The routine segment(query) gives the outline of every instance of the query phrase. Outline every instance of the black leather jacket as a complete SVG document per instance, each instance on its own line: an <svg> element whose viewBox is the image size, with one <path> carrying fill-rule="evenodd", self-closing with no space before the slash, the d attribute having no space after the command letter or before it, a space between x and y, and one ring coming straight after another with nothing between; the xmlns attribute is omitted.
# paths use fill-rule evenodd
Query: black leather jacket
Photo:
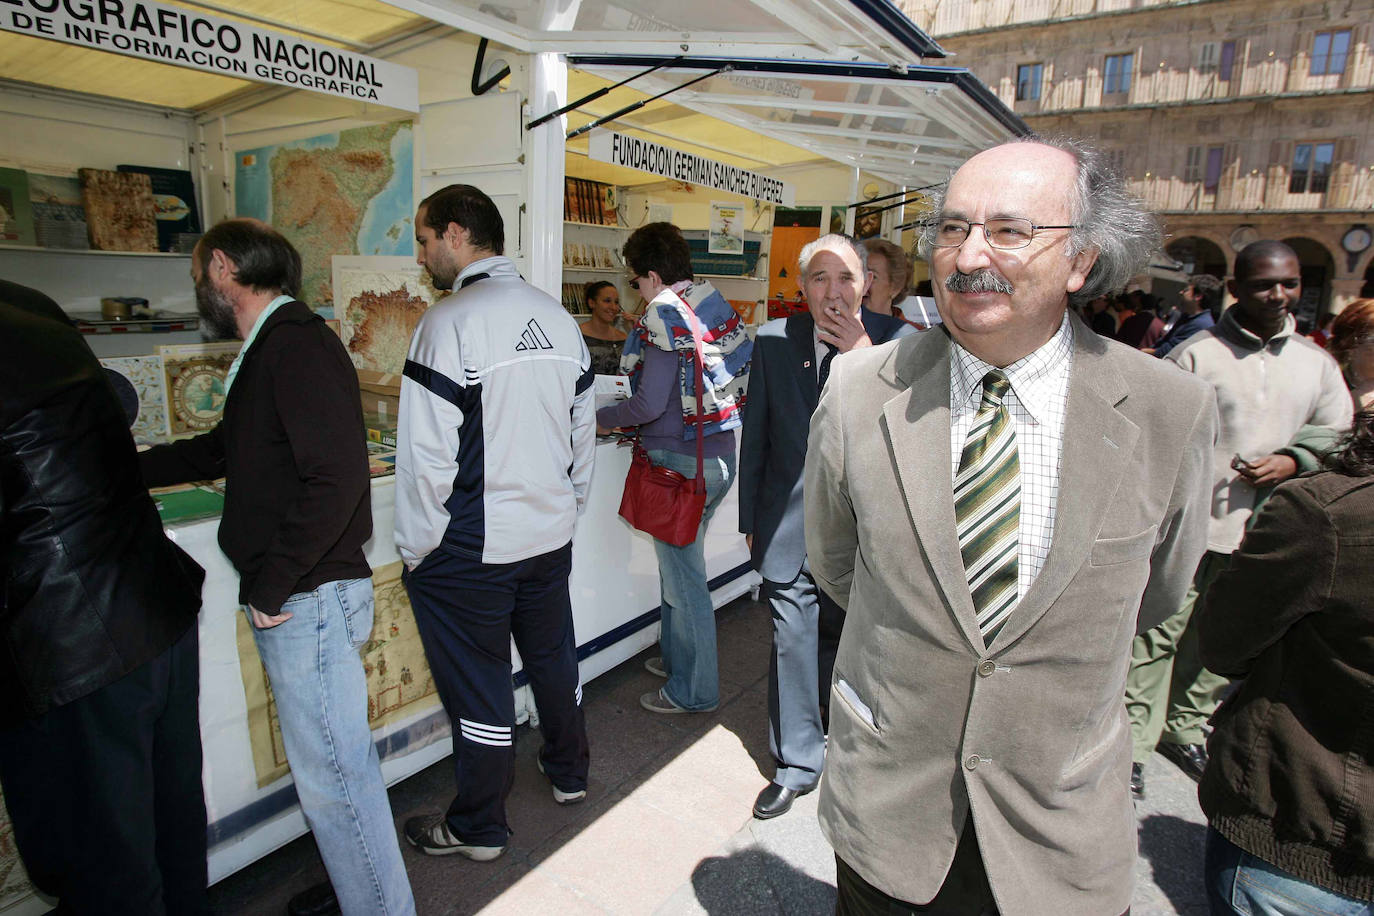
<svg viewBox="0 0 1374 916"><path fill-rule="evenodd" d="M204 571L166 537L154 504L145 487L124 413L101 367L77 331L30 307L16 307L15 297L0 295L0 582L0 692L8 699L0 708L0 724L10 725L91 693L159 655L195 623Z"/></svg>

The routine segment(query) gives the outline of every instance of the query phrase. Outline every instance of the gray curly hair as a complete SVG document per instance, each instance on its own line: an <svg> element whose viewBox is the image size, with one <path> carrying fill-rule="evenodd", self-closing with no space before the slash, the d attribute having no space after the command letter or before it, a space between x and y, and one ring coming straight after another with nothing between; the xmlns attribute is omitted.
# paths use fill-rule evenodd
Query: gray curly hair
<svg viewBox="0 0 1374 916"><path fill-rule="evenodd" d="M1076 138L1028 136L1014 139L1009 143L1038 143L1066 152L1075 159L1077 175L1074 196L1070 203L1070 220L1076 227L1069 235L1065 256L1073 257L1085 251L1097 250L1098 256L1081 289L1069 295L1069 302L1078 305L1124 287L1131 278L1146 268L1150 256L1162 245L1163 233L1157 217L1147 209L1143 202L1127 193L1121 178L1101 151ZM917 241L917 254L929 261L934 231L933 222L927 222ZM943 209L949 178L931 193L931 214L939 214Z"/></svg>

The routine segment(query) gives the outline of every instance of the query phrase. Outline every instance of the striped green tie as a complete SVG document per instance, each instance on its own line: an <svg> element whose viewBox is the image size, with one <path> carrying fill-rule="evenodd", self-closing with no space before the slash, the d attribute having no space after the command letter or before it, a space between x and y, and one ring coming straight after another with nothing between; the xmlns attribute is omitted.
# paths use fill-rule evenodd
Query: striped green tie
<svg viewBox="0 0 1374 916"><path fill-rule="evenodd" d="M1004 372L995 369L984 376L982 400L964 443L954 487L957 529L961 553L985 645L990 644L1018 601L1018 580L1019 520L1021 496L1019 463L1014 427L1003 399L1011 386Z"/></svg>

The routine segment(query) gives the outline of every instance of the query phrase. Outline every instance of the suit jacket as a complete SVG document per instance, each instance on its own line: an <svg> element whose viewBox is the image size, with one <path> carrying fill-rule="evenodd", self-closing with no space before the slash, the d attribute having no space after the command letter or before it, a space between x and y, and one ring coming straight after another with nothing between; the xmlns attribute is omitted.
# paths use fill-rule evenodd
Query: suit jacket
<svg viewBox="0 0 1374 916"><path fill-rule="evenodd" d="M802 475L807 449L808 422L817 405L818 389L813 317L807 311L766 323L756 334L747 403L745 407L739 465L740 532L754 535L751 559L755 568L765 579L785 583L795 579L806 556L803 516ZM917 329L900 319L862 309L861 318L871 341L876 344L915 333Z"/></svg>
<svg viewBox="0 0 1374 916"><path fill-rule="evenodd" d="M1137 831L1128 788L1132 741L1122 699L1133 637L1175 611L1205 547L1216 409L1210 387L1149 357L1091 333L1076 319L1055 525L1045 567L988 649L984 649L958 546L951 481L949 339L938 331L862 352L836 365L812 423L805 484L808 558L817 583L849 610L834 673L828 754L820 802L821 825L838 854L869 882L902 901L927 902L942 885L966 819L971 814L993 892L1002 913L1101 916L1125 911L1131 902Z"/></svg>

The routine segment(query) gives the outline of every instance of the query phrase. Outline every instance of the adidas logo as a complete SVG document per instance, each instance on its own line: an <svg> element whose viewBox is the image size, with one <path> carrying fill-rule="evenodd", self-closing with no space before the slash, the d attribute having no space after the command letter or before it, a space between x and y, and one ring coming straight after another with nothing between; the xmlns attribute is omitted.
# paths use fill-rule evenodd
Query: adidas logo
<svg viewBox="0 0 1374 916"><path fill-rule="evenodd" d="M535 320L531 318L515 347L516 352L525 352L540 349L550 350L554 348L542 329Z"/></svg>

